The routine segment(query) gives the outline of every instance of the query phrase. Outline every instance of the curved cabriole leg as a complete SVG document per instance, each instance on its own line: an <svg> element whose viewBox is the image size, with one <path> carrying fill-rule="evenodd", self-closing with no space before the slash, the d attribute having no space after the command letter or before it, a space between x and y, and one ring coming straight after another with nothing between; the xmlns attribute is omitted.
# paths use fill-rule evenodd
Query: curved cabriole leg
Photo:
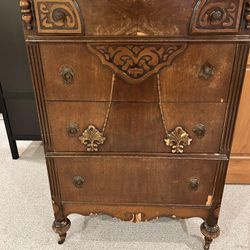
<svg viewBox="0 0 250 250"><path fill-rule="evenodd" d="M203 222L201 225L201 231L202 233L205 237L205 243L204 248L205 250L209 250L210 246L210 245L214 239L218 237L220 234L220 230L218 225L212 226L213 227L208 226L206 222Z"/></svg>
<svg viewBox="0 0 250 250"><path fill-rule="evenodd" d="M52 226L53 229L55 233L59 234L60 240L59 238L58 244L63 244L66 238L67 232L69 229L71 225L71 223L69 219L67 218L63 221L57 221L55 220Z"/></svg>

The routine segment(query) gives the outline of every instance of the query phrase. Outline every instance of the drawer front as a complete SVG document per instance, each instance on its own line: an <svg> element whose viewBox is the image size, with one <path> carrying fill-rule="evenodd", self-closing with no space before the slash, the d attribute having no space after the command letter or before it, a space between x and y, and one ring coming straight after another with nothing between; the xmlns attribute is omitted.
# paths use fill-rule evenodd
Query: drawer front
<svg viewBox="0 0 250 250"><path fill-rule="evenodd" d="M154 102L158 101L158 82L156 74L160 72L161 98L163 102L227 102L228 93L236 46L235 44L206 43L200 44L196 43L184 44L186 43L143 44L134 44L133 46L117 44L99 45L80 43L68 43L64 44L60 43L42 43L40 47L45 79L45 89L47 100L67 100L98 101L109 101L112 87L112 75L115 71L114 89L112 99L114 101L139 101ZM117 54L111 58L110 53ZM168 52L170 48L172 51Z"/></svg>
<svg viewBox="0 0 250 250"><path fill-rule="evenodd" d="M67 202L115 203L137 203L163 204L211 205L212 198L217 164L217 161L195 160L173 160L160 158L120 157L100 157L70 158L59 158L55 159L61 191L61 200Z"/></svg>
<svg viewBox="0 0 250 250"><path fill-rule="evenodd" d="M170 145L166 145L165 139L167 139L163 121L164 120L169 134L174 133L172 137L174 145L178 143L183 144L187 143L186 137L179 137L175 133L175 128L181 126L188 134L187 138L193 139L189 145L184 146L184 152L189 153L212 153L219 152L221 136L223 127L226 104L218 103L163 103L162 108L163 114L162 114L158 103L136 103L114 102L110 107L108 102L49 102L47 106L48 112L48 117L53 145L55 151L71 151L87 152L87 150L93 151L114 152L173 152L174 147ZM93 135L93 131L87 129L91 124L101 133ZM91 138L97 144L95 148L90 149L90 142ZM104 134L100 135L103 130L105 121L106 123ZM106 138L102 142L101 138ZM83 142L81 138L85 139Z"/></svg>
<svg viewBox="0 0 250 250"><path fill-rule="evenodd" d="M203 0L176 1L168 0L125 0L63 0L59 1L53 0L33 0L35 12L37 32L41 34L68 34L96 36L154 36L178 36L190 34L217 33L238 33L240 24L243 5L243 0L227 0L221 1L213 0L209 1ZM20 0L25 3L30 0ZM28 22L33 20L23 19Z"/></svg>

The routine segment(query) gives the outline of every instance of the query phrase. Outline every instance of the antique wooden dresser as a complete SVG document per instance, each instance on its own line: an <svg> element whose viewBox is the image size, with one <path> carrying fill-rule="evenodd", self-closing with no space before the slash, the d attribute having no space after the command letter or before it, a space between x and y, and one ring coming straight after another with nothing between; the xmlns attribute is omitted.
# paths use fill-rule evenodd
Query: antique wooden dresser
<svg viewBox="0 0 250 250"><path fill-rule="evenodd" d="M31 71L33 79L44 144L55 219L53 229L60 237L59 244L63 243L70 225L69 214L78 213L83 215L98 214L107 214L128 221L138 222L150 220L163 216L187 218L199 217L205 220L200 229L205 238L205 249L209 249L211 241L219 236L220 229L217 224L230 151L232 138L248 53L250 18L250 1L238 0L184 0L180 1L164 0L21 0L20 4L25 36Z"/></svg>

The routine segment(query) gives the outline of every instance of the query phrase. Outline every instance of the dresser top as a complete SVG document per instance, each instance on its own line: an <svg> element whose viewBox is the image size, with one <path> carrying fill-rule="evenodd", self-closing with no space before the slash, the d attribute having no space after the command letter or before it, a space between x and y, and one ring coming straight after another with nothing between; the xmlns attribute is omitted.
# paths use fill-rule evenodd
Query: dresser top
<svg viewBox="0 0 250 250"><path fill-rule="evenodd" d="M20 0L22 17L25 27L25 36L31 40L52 40L59 36L61 38L66 35L72 39L103 39L108 37L110 39L118 38L133 39L151 39L149 38L173 39L207 40L211 39L238 40L249 40L250 14L250 1L238 0L227 0L223 1L213 0L209 1L203 0L174 1L170 0L66 0L57 1L53 0Z"/></svg>

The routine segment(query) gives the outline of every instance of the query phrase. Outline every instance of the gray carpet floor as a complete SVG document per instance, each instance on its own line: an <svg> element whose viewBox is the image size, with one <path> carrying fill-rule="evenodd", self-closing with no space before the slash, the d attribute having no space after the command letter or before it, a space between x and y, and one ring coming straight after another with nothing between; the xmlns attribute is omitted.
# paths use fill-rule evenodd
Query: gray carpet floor
<svg viewBox="0 0 250 250"><path fill-rule="evenodd" d="M136 224L125 222L106 216L85 217L78 215L70 215L72 225L65 243L61 246L57 245L57 237L52 230L51 226L53 219L47 175L42 146L41 142L18 142L19 152L20 150L20 160L12 161L3 122L0 116L0 237L0 249L12 250L40 249L44 250L51 249L63 249L107 250L184 250L188 249L197 250L202 250L203 239L199 229L202 220L198 218L194 218L186 220L163 218L149 222ZM211 250L226 249L224 250L250 249L250 186L228 185L225 189L225 193L222 206L222 210L219 222L221 229L221 236L212 243Z"/></svg>

